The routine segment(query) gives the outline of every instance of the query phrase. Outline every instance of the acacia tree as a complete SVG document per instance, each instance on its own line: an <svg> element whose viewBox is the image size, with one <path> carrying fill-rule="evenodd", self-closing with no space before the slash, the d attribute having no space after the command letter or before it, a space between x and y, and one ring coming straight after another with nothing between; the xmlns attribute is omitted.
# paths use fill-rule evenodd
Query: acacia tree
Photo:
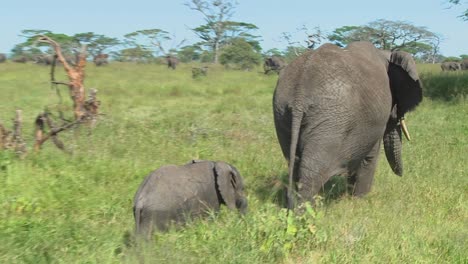
<svg viewBox="0 0 468 264"><path fill-rule="evenodd" d="M192 0L184 5L188 6L191 9L197 11L203 15L206 24L200 26L192 29L192 30L202 41L197 45L208 47L209 51L213 53L213 62L218 64L221 52L223 46L232 44L238 41L232 41L235 39L242 38L256 49L260 47L257 39L258 37L251 34L251 31L258 29L255 25L248 23L232 21L230 19L232 16L237 3L232 0Z"/></svg>
<svg viewBox="0 0 468 264"><path fill-rule="evenodd" d="M249 70L255 65L259 65L262 58L260 52L243 38L236 38L231 41L231 44L223 47L222 53L220 56L220 63L226 66L233 65L238 68L245 70Z"/></svg>
<svg viewBox="0 0 468 264"><path fill-rule="evenodd" d="M40 55L44 53L39 48L32 46L28 43L20 43L15 45L11 51L12 56L13 60L15 58L24 58L28 60L32 60L35 57Z"/></svg>
<svg viewBox="0 0 468 264"><path fill-rule="evenodd" d="M343 27L336 28L328 37L329 41L341 47L343 47L350 43L350 42L357 41L364 39L365 38L360 35L362 30L360 26L341 26Z"/></svg>
<svg viewBox="0 0 468 264"><path fill-rule="evenodd" d="M191 30L204 41L204 44L210 47L214 53L214 63L218 63L220 46L227 27L226 23L232 16L236 3L231 0L210 0L206 1L200 0L191 0L191 2L186 3L186 6L201 13L204 17L206 24Z"/></svg>
<svg viewBox="0 0 468 264"><path fill-rule="evenodd" d="M54 50L48 45L37 41L38 36L46 36L55 40L60 45L65 56L73 53L74 48L76 47L76 43L74 38L65 34L59 33L54 33L48 30L44 30L26 29L27 30L22 30L20 36L25 38L24 42L18 44L12 49L13 57L24 57L28 59L32 60L36 57L45 53L50 54L54 53Z"/></svg>
<svg viewBox="0 0 468 264"><path fill-rule="evenodd" d="M34 30L29 29L25 30L21 30L21 36L27 39L23 43L19 43L12 49L13 57L25 57L32 60L41 55L48 54L53 54L55 51L50 45L37 41L38 36L46 36L54 40L58 44L59 44L64 55L69 62L73 60L68 59L74 57L70 55L73 55L77 58L82 46L87 45L88 53L93 56L103 53L107 49L120 44L118 39L109 37L91 32L83 33L79 33L72 36L60 33L54 33L48 30Z"/></svg>
<svg viewBox="0 0 468 264"><path fill-rule="evenodd" d="M292 34L289 32L282 32L280 38L286 41L287 43L287 47L285 53L284 51L285 56L296 57L297 57L306 50L300 43L299 41L294 41L293 38Z"/></svg>
<svg viewBox="0 0 468 264"><path fill-rule="evenodd" d="M466 9L465 9L459 17L463 19L464 21L468 21L468 8ZM448 2L453 5L460 5L462 4L460 0L449 0Z"/></svg>
<svg viewBox="0 0 468 264"><path fill-rule="evenodd" d="M180 49L177 53L177 57L179 58L181 62L188 62L195 61L200 59L202 50L201 49L199 46L195 45L189 45L181 48Z"/></svg>
<svg viewBox="0 0 468 264"><path fill-rule="evenodd" d="M305 24L295 30L297 31L292 33L290 32L282 32L280 37L280 41L285 41L287 44L287 48L283 53L283 57L287 58L288 61L290 61L304 52L308 50L312 50L316 48L322 41L326 39L325 33L318 26L311 29ZM297 34L305 35L306 39L303 41L296 41ZM300 40L303 37L299 37Z"/></svg>
<svg viewBox="0 0 468 264"><path fill-rule="evenodd" d="M131 48L136 48L142 50L151 51L155 57L162 53L166 56L169 55L180 47L185 41L185 40L180 41L176 46L174 43L176 40L175 36L170 36L169 32L159 29L147 29L143 30L139 30L125 35L123 36L126 38L125 43ZM169 48L168 46L170 45L167 43L172 41Z"/></svg>
<svg viewBox="0 0 468 264"><path fill-rule="evenodd" d="M407 22L399 21L392 21L380 19L363 26L346 26L335 29L328 37L330 41L340 46L345 46L351 42L364 40L372 42L377 48L388 50L404 50L413 53L423 52L435 39L440 38L435 33L431 32L424 27L415 26Z"/></svg>
<svg viewBox="0 0 468 264"><path fill-rule="evenodd" d="M45 111L37 116L35 120L35 139L34 150L39 151L41 147L47 140L51 139L56 146L66 152L63 142L58 139L59 133L84 122L94 125L98 114L99 102L96 98L96 89L91 89L90 95L87 101L85 97L85 89L83 84L84 78L84 70L86 62L86 46L83 46L81 51L78 56L78 60L75 65L69 64L64 55L60 44L48 36L44 35L36 36L35 42L39 45L42 44L49 45L55 54L51 66L51 83L55 86L59 84L68 86L73 105L74 121L66 120L59 109L59 117L63 124L59 126L52 119L52 115L47 106ZM6 130L0 123L0 148L10 148L15 150L19 154L24 155L26 151L25 145L21 137L21 126L22 120L21 115L21 111L17 109L17 115L15 120L13 132ZM56 60L61 62L65 71L68 76L69 82L59 82L55 81L55 68ZM61 99L58 88L57 93Z"/></svg>
<svg viewBox="0 0 468 264"><path fill-rule="evenodd" d="M54 51L57 58L62 64L67 74L69 79L69 83L57 82L55 83L60 84L64 84L68 86L70 91L70 95L73 101L73 108L75 120L82 120L86 114L85 103L86 96L85 92L84 81L84 70L86 63L86 46L84 46L79 54L79 59L74 67L68 64L62 52L61 47L56 41L47 36L43 35L37 38L37 41L51 46Z"/></svg>
<svg viewBox="0 0 468 264"><path fill-rule="evenodd" d="M137 47L126 48L121 50L115 54L114 55L115 59L118 61L127 61L141 63L147 63L153 60L154 58L152 51L145 49L144 48L140 46L135 46Z"/></svg>
<svg viewBox="0 0 468 264"><path fill-rule="evenodd" d="M287 46L285 50L282 53L282 55L287 62L291 62L301 54L307 51L307 48L306 48L300 45L298 46L289 45L291 46Z"/></svg>
<svg viewBox="0 0 468 264"><path fill-rule="evenodd" d="M90 55L95 56L99 55L104 53L104 51L112 47L114 47L120 44L120 42L117 38L113 38L91 32L84 33L79 33L74 35L73 37L80 47L86 44L87 46L87 51Z"/></svg>
<svg viewBox="0 0 468 264"><path fill-rule="evenodd" d="M238 40L236 39L242 39L253 47L254 50L258 52L262 50L258 39L261 38L251 33L259 28L255 25L250 23L230 21L225 21L226 28L223 40L221 41L222 46L228 45L232 44Z"/></svg>
<svg viewBox="0 0 468 264"><path fill-rule="evenodd" d="M150 50L154 55L158 55L162 48L161 42L166 41L171 39L168 32L160 29L148 29L135 31L124 35L125 39L125 43L126 45L134 48L139 47L144 50Z"/></svg>
<svg viewBox="0 0 468 264"><path fill-rule="evenodd" d="M424 58L427 57L427 59L423 61L428 62L429 62L433 64L437 62L441 56L440 51L440 45L443 39L441 35L435 34L433 38L429 41L429 44L431 47L430 51L425 54L424 54L420 57Z"/></svg>

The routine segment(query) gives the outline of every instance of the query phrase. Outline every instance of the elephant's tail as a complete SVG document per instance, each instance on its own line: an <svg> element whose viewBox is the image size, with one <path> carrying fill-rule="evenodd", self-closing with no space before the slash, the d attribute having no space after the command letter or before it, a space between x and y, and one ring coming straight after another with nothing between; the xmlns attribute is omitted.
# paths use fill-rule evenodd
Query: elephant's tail
<svg viewBox="0 0 468 264"><path fill-rule="evenodd" d="M295 204L294 199L294 169L296 158L296 151L299 137L301 122L302 124L303 113L296 111L293 108L292 113L291 138L290 142L289 163L289 178L288 176L289 183L288 187L287 194L288 209L293 209Z"/></svg>
<svg viewBox="0 0 468 264"><path fill-rule="evenodd" d="M135 232L136 234L140 234L141 232L141 220L142 208L139 206L135 205L133 209L134 216L135 220Z"/></svg>

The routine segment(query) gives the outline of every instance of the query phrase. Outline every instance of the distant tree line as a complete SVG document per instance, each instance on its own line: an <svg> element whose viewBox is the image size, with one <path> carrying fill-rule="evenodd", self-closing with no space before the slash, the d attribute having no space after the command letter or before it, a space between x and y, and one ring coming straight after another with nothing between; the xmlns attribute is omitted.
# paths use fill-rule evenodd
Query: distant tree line
<svg viewBox="0 0 468 264"><path fill-rule="evenodd" d="M71 58L76 57L81 46L87 44L89 59L95 58L104 54L109 54L112 60L144 63L165 62L164 57L171 56L177 57L181 62L219 63L231 68L248 69L263 62L263 57L274 56L283 57L286 61L290 61L308 49L314 49L322 42L327 41L343 47L353 41L363 40L372 42L377 48L392 50L403 50L409 52L419 61L429 63L441 62L447 59L440 52L440 45L443 40L442 36L432 32L426 28L413 25L407 22L380 19L361 26L349 25L340 27L327 34L316 28L312 32L304 26L301 30L306 34L303 42L293 42L290 33L282 33L282 38L288 42L284 50L274 49L263 51L260 44L260 36L254 34L258 27L252 23L240 22L231 20L236 4L234 0L191 0L184 5L204 16L205 23L191 29L199 39L195 44L186 45L185 39L179 40L168 32L158 28L138 30L124 35L122 39L114 38L92 32L80 33L71 36L44 30L22 30L21 35L26 40L16 45L11 52L11 58L20 61L37 61L41 56L54 53L51 48L35 41L38 35L47 36L57 41L61 46L65 55ZM455 57L447 58L451 60L462 59L465 55L460 55L460 58Z"/></svg>
<svg viewBox="0 0 468 264"><path fill-rule="evenodd" d="M410 23L401 21L392 21L380 19L361 26L344 26L336 29L327 37L330 41L340 46L344 46L353 41L365 40L373 43L377 48L391 51L398 50L409 52L417 59L424 62L430 62L434 63L443 59L440 53L441 36L428 30L424 27L415 26Z"/></svg>

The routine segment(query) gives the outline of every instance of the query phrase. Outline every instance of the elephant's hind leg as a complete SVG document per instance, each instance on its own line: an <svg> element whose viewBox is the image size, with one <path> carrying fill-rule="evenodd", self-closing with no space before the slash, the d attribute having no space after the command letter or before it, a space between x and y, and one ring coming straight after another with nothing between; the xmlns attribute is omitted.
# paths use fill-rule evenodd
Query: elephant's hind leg
<svg viewBox="0 0 468 264"><path fill-rule="evenodd" d="M323 190L325 184L329 179L331 174L328 173L328 169L319 169L318 172L310 171L310 170L306 173L303 172L307 170L301 167L300 169L303 175L299 175L297 184L298 200L298 204L308 201L315 205L315 195L319 194L320 190ZM306 176L304 174L310 174Z"/></svg>
<svg viewBox="0 0 468 264"><path fill-rule="evenodd" d="M314 204L314 196L324 189L325 185L332 176L345 173L345 168L341 167L339 163L340 158L338 156L337 151L340 146L340 141L328 142L321 142L321 144L310 144L314 140L310 140L309 143L301 155L302 157L298 163L298 168L297 187L299 198L299 204L302 202L308 201Z"/></svg>
<svg viewBox="0 0 468 264"><path fill-rule="evenodd" d="M361 162L360 166L356 172L356 173L352 175L348 178L348 182L351 186L351 191L353 195L358 196L362 196L366 194L370 191L373 181L376 167L378 158L380 145L380 141L375 144L375 145L365 158Z"/></svg>

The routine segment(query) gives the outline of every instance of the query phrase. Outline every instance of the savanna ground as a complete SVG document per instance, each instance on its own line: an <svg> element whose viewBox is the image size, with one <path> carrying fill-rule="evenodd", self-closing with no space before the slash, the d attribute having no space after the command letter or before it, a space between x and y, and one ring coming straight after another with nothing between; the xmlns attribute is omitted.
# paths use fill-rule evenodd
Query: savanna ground
<svg viewBox="0 0 468 264"><path fill-rule="evenodd" d="M48 141L40 153L31 153L21 161L9 152L0 152L0 263L134 263L144 259L149 263L468 263L468 73L440 73L438 65L419 65L425 88L425 98L419 108L406 117L413 140L404 142L405 175L401 178L393 174L382 154L380 160L373 189L365 198L357 199L341 193L344 187L342 180L336 179L315 210L309 209L302 215L288 215L280 206L282 183L287 173L287 165L281 153L274 130L271 102L277 76L251 72L229 71L211 66L208 77L192 80L190 65L183 65L173 72L162 65L144 65L113 63L100 69L88 64L86 87L99 89L102 115L96 128L90 134L88 128L63 133L60 137L74 154L66 155ZM244 217L226 210L205 220L193 222L183 229L155 235L153 244L140 248L140 253L126 246L128 235L133 231L132 200L137 187L149 172L165 164L182 164L194 158L226 161L235 165L245 179L249 201L249 213ZM49 68L36 65L6 63L0 65L0 120L9 127L16 108L22 108L24 119L24 135L30 149L33 142L33 119L48 105L52 110L58 101L55 91L49 86ZM61 87L65 101L69 101L66 90Z"/></svg>

